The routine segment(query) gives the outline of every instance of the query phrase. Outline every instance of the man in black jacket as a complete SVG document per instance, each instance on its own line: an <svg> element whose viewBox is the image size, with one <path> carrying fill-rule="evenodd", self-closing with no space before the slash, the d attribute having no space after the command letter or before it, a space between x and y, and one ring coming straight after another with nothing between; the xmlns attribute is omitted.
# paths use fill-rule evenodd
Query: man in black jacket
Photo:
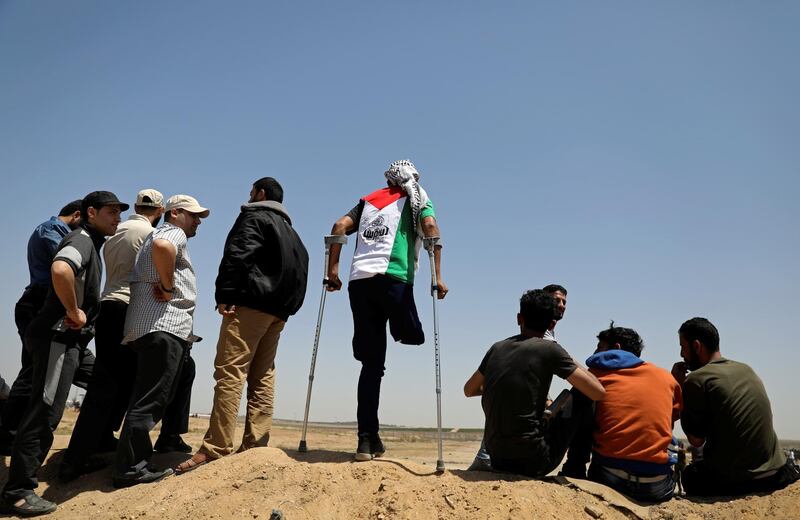
<svg viewBox="0 0 800 520"><path fill-rule="evenodd" d="M247 382L247 408L244 434L239 451L268 444L272 420L274 392L274 363L279 337L287 319L300 309L305 295L308 267L308 254L301 240L291 225L291 220L283 204L283 189L275 179L266 177L254 182L248 203L242 206L241 212L227 238L217 279L215 296L218 311L223 317L217 347L214 378L216 382L209 428L198 452L175 469L179 474L233 452L235 430L243 385Z"/></svg>

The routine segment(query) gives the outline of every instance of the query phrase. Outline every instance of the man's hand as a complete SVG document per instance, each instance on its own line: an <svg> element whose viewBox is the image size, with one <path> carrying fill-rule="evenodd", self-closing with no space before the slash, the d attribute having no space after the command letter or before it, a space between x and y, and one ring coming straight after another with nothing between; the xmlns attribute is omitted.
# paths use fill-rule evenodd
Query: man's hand
<svg viewBox="0 0 800 520"><path fill-rule="evenodd" d="M441 300L445 297L449 290L446 284L441 280L437 280L437 298Z"/></svg>
<svg viewBox="0 0 800 520"><path fill-rule="evenodd" d="M78 330L82 328L87 323L87 318L83 310L77 308L72 311L68 311L64 320L64 324L71 329Z"/></svg>
<svg viewBox="0 0 800 520"><path fill-rule="evenodd" d="M156 301L163 302L167 302L171 300L172 296L172 292L165 291L162 287L161 282L152 284L153 288L153 295Z"/></svg>
<svg viewBox="0 0 800 520"><path fill-rule="evenodd" d="M229 304L217 304L217 310L220 315L227 317L234 316L236 313L236 306Z"/></svg>
<svg viewBox="0 0 800 520"><path fill-rule="evenodd" d="M671 371L672 375L679 385L683 386L684 384L689 370L687 364L684 362L676 362L673 366Z"/></svg>
<svg viewBox="0 0 800 520"><path fill-rule="evenodd" d="M326 287L327 291L331 292L340 290L342 286L342 282L336 272L329 272L326 278L327 284L326 282Z"/></svg>

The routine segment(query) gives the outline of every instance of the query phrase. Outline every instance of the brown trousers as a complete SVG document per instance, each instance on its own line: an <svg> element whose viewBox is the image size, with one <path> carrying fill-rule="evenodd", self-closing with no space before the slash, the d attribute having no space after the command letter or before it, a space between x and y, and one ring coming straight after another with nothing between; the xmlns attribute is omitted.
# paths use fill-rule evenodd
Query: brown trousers
<svg viewBox="0 0 800 520"><path fill-rule="evenodd" d="M272 315L246 307L237 306L235 315L223 317L217 347L214 377L216 382L209 427L202 444L200 451L214 459L231 454L234 447L234 436L243 387L247 381L247 402L245 428L239 451L268 444L273 415L275 358L280 334L285 325L284 321Z"/></svg>

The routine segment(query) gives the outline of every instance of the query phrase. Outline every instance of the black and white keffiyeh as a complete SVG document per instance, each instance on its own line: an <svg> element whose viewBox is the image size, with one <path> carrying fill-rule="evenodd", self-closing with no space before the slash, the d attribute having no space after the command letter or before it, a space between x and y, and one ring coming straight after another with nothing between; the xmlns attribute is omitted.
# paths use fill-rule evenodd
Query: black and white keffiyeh
<svg viewBox="0 0 800 520"><path fill-rule="evenodd" d="M419 215L423 207L428 202L427 195L418 183L419 179L419 173L412 162L409 160L399 160L392 163L384 174L386 179L390 185L400 187L407 193L411 207L413 221L419 233L420 232L418 222Z"/></svg>

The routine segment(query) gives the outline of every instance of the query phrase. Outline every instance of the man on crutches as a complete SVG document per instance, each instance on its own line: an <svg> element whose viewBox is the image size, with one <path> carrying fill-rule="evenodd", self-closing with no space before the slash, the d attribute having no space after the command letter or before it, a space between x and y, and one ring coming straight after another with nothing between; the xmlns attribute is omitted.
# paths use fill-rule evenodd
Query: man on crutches
<svg viewBox="0 0 800 520"><path fill-rule="evenodd" d="M393 162L384 174L388 186L363 197L353 209L334 224L331 235L344 235L358 231L348 287L354 323L353 354L362 364L358 385L358 443L355 459L363 462L383 455L385 449L379 435L378 407L381 382L385 368L387 320L393 339L405 345L421 345L424 341L424 335L414 302L413 285L422 238L440 236L433 206L426 193L418 183L420 174L409 160ZM329 292L339 290L342 285L339 275L340 244L331 244L327 279ZM441 242L433 246L437 297L442 300L449 291L441 276Z"/></svg>

